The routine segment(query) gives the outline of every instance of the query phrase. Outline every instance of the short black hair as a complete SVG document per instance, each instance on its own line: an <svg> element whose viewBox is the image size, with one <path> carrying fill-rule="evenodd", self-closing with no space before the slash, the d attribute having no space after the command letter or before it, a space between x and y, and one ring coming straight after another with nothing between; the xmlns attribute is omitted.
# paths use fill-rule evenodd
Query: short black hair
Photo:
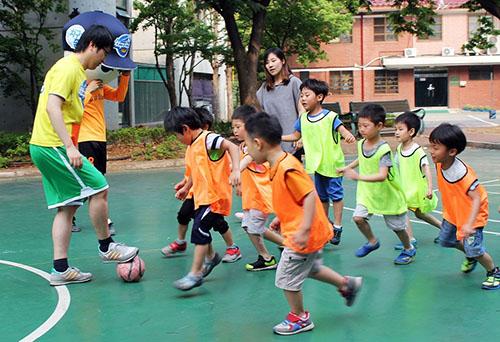
<svg viewBox="0 0 500 342"><path fill-rule="evenodd" d="M198 115L200 119L202 126L208 125L208 129L211 129L214 121L213 115L210 112L205 106L200 106L202 107L195 107L194 110Z"/></svg>
<svg viewBox="0 0 500 342"><path fill-rule="evenodd" d="M385 108L381 105L373 103L370 103L366 105L359 111L358 118L367 118L372 122L377 125L379 123L385 123L386 117L386 112Z"/></svg>
<svg viewBox="0 0 500 342"><path fill-rule="evenodd" d="M278 119L274 116L269 115L265 112L260 112L250 116L245 123L245 128L247 132L247 135L253 138L258 138L262 139L269 144L274 146L281 144L281 138L283 131Z"/></svg>
<svg viewBox="0 0 500 342"><path fill-rule="evenodd" d="M405 124L408 130L409 130L413 128L414 129L414 133L411 137L415 137L419 131L421 126L421 120L415 113L408 111L407 111L402 114L396 117L395 122L395 124L400 123Z"/></svg>
<svg viewBox="0 0 500 342"><path fill-rule="evenodd" d="M187 107L175 106L165 113L164 123L164 127L167 132L183 133L183 125L187 126L191 129L202 129L202 124L200 118L196 111Z"/></svg>
<svg viewBox="0 0 500 342"><path fill-rule="evenodd" d="M102 25L93 25L86 29L80 38L75 48L75 52L82 52L87 49L91 42L99 49L103 49L112 50L114 43L114 38L112 34L109 29Z"/></svg>
<svg viewBox="0 0 500 342"><path fill-rule="evenodd" d="M257 112L256 108L250 105L245 105L240 106L235 109L232 115L231 119L234 120L240 120L244 123L247 123L246 122L249 117Z"/></svg>
<svg viewBox="0 0 500 342"><path fill-rule="evenodd" d="M327 83L323 81L315 79L306 79L300 86L300 90L302 90L306 88L314 92L315 95L323 95L323 99L321 102L328 96L329 91L329 87Z"/></svg>
<svg viewBox="0 0 500 342"><path fill-rule="evenodd" d="M466 137L462 130L458 126L447 123L442 123L431 132L429 139L430 143L435 143L445 145L448 150L453 148L457 149L457 154L458 154L465 150L467 143Z"/></svg>

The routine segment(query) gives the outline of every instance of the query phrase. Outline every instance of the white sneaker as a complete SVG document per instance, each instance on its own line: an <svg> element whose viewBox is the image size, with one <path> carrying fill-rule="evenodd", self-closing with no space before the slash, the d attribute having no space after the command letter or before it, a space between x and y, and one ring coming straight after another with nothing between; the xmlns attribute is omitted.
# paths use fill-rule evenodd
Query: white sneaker
<svg viewBox="0 0 500 342"><path fill-rule="evenodd" d="M234 215L237 219L241 221L242 219L243 221L244 213L242 212L236 212Z"/></svg>
<svg viewBox="0 0 500 342"><path fill-rule="evenodd" d="M62 272L58 272L53 268L50 277L50 286L57 286L69 284L74 283L81 283L90 281L92 278L92 273L87 273L81 272L78 268L74 267L68 267L67 271Z"/></svg>
<svg viewBox="0 0 500 342"><path fill-rule="evenodd" d="M114 262L123 263L127 262L131 260L138 254L139 250L137 247L130 247L122 243L111 242L109 246L107 252L102 252L99 248L99 254L103 262L107 263Z"/></svg>

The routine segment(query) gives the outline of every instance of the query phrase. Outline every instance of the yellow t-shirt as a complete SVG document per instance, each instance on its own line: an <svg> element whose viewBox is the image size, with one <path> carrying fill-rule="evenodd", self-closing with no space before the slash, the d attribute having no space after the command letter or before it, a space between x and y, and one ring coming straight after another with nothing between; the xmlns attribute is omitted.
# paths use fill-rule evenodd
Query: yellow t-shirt
<svg viewBox="0 0 500 342"><path fill-rule="evenodd" d="M36 145L47 147L55 147L62 146L63 144L53 127L46 109L49 94L54 94L64 99L62 106L63 117L68 133L73 137L74 126L78 126L82 119L83 113L83 103L85 96L85 92L87 85L85 72L82 65L74 54L62 58L56 62L48 72L46 76L41 90L30 143Z"/></svg>

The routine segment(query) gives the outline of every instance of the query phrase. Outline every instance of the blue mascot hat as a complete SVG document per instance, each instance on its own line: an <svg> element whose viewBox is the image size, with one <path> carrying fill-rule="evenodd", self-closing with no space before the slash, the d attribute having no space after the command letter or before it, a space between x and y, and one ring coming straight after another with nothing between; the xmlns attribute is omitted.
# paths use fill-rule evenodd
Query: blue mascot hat
<svg viewBox="0 0 500 342"><path fill-rule="evenodd" d="M84 31L93 25L103 25L109 29L115 39L113 48L102 63L106 67L113 69L128 70L132 70L136 68L136 64L131 60L129 56L131 44L131 35L127 28L115 17L109 14L104 13L101 11L93 11L83 13L68 21L64 26L62 34L63 48L66 51L74 51L79 40Z"/></svg>

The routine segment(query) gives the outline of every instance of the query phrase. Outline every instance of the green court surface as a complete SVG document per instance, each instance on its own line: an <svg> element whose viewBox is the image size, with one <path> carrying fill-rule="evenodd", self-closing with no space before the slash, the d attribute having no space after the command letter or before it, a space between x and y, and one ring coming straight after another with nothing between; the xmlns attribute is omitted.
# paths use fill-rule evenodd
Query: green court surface
<svg viewBox="0 0 500 342"><path fill-rule="evenodd" d="M110 186L110 213L117 229L116 240L141 247L140 255L146 262L146 272L142 282L127 284L117 278L114 265L101 263L97 255L97 242L87 215L87 206L80 209L77 217L84 231L72 234L70 264L94 274L94 281L67 286L68 293L59 293L43 278L23 268L6 265L6 260L50 272L52 243L49 234L54 212L46 209L40 179L26 179L0 183L0 213L1 223L0 258L0 341L14 341L22 339L40 327L41 341L275 341L287 339L272 334L272 327L285 317L288 307L282 292L274 287L274 271L251 273L244 270L244 263L255 260L256 254L234 216L228 218L236 242L242 249L243 259L233 264L220 264L206 280L203 286L186 293L173 289L172 282L188 272L193 250L191 245L185 255L169 259L163 258L158 250L176 237L176 213L181 203L174 199L172 186L182 176L182 170L158 170L108 175ZM316 326L313 331L287 338L298 341L492 341L499 337L500 291L486 291L479 288L486 275L481 267L466 276L459 271L463 256L457 251L439 247L433 243L438 230L422 224L413 224L419 244L416 261L408 266L395 266L392 261L398 254L393 248L396 236L384 226L381 217L373 217L371 223L382 244L379 250L360 260L353 253L364 241L351 219L352 210L355 206L355 182L345 181L344 233L341 245L337 247L330 245L325 248L324 263L343 274L364 276L364 286L355 306L347 308L334 287L308 279L304 288L305 304ZM486 242L489 251L500 264L500 215L497 211L500 201L500 152L468 149L461 157L474 167L489 192L490 221L487 227ZM221 254L224 250L223 239L214 233L214 245ZM232 212L238 211L241 200L235 199ZM279 250L268 242L269 249L277 256ZM49 326L41 326L50 317Z"/></svg>

